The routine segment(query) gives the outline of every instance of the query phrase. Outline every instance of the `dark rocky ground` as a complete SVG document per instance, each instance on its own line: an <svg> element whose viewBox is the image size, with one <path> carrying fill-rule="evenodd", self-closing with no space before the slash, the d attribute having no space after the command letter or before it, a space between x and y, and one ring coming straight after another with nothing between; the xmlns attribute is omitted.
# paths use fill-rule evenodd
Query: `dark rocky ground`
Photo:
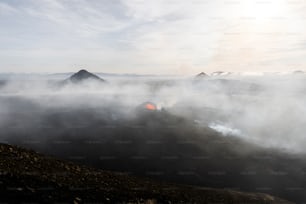
<svg viewBox="0 0 306 204"><path fill-rule="evenodd" d="M75 203L97 202L106 203L208 203L255 203L266 204L270 203L280 204L291 203L289 202L266 194L254 193L246 193L230 190L222 190L164 183L151 180L108 171L104 171L77 165L73 163L42 155L33 151L5 144L0 144L0 201L11 203L29 202L46 203L62 202Z"/></svg>
<svg viewBox="0 0 306 204"><path fill-rule="evenodd" d="M107 108L91 109L79 108L47 110L43 109L41 113L35 104L28 104L20 101L20 106L14 105L16 113L7 114L6 118L9 123L4 123L1 129L1 138L3 142L24 147L76 163L99 169L127 173L134 176L146 177L167 182L196 186L224 189L224 188L247 192L260 192L283 198L298 203L305 203L306 167L305 156L289 154L276 149L263 148L234 137L225 137L207 127L194 124L191 120L179 117L164 111L129 114L127 119L116 117L116 112L119 106L114 106L114 109ZM15 98L7 101L16 103L19 101Z"/></svg>

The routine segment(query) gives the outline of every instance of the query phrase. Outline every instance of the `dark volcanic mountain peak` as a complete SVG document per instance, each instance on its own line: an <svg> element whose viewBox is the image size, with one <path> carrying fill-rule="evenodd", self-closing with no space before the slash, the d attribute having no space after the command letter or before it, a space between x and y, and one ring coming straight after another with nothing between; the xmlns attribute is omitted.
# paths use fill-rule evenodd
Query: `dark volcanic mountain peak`
<svg viewBox="0 0 306 204"><path fill-rule="evenodd" d="M75 83L80 82L86 80L93 80L102 82L106 81L102 79L96 75L91 73L86 70L83 69L74 74L69 78L70 81Z"/></svg>
<svg viewBox="0 0 306 204"><path fill-rule="evenodd" d="M196 78L201 78L209 76L205 73L203 72L202 72L198 74L197 73Z"/></svg>

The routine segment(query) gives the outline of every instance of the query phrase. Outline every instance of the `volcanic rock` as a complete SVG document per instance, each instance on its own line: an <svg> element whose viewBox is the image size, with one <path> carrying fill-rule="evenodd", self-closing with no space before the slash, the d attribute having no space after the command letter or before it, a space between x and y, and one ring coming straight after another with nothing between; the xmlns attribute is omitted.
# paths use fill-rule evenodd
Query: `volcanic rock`
<svg viewBox="0 0 306 204"><path fill-rule="evenodd" d="M45 156L36 152L13 146L4 144L0 144L0 201L13 203L30 202L46 203L63 202L77 203L90 202L115 203L215 203L244 203L289 204L292 203L266 194L258 193L244 193L232 190L221 190L215 189L164 183L148 179L135 177L125 174L99 170L78 165L51 157Z"/></svg>

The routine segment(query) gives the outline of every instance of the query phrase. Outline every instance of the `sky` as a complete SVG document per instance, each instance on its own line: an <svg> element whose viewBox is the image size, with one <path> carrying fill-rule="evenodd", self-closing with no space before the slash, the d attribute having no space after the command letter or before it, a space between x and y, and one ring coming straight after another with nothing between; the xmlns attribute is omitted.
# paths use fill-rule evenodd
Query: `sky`
<svg viewBox="0 0 306 204"><path fill-rule="evenodd" d="M185 75L195 74L203 71L209 73L216 71L247 72L279 72L295 70L306 70L306 0L187 0L0 0L0 72L65 72L85 69L96 72Z"/></svg>

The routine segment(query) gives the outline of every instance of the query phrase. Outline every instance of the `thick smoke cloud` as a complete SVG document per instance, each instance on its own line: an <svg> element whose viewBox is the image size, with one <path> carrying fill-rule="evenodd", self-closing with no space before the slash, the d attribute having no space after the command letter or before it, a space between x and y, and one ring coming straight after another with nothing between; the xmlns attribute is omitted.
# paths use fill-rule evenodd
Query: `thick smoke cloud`
<svg viewBox="0 0 306 204"><path fill-rule="evenodd" d="M228 188L269 193L297 201L305 201L304 190L295 190L304 188L306 166L303 158L306 142L304 138L306 115L306 109L304 105L306 84L304 75L286 75L282 76L263 76L259 77L231 76L222 79L217 77L200 79L190 78L109 78L106 83L87 81L77 84L63 83L59 80L32 79L28 80L16 80L12 79L1 85L0 94L0 141L29 147L38 151L66 159L100 168L153 177L170 181L211 187ZM148 101L157 104L158 111L147 111L141 104Z"/></svg>
<svg viewBox="0 0 306 204"><path fill-rule="evenodd" d="M150 101L156 103L159 109L163 108L172 114L183 117L199 125L214 127L225 135L232 132L230 135L239 137L249 142L253 142L261 146L284 149L289 152L305 152L306 141L304 135L305 130L304 125L306 121L306 107L304 103L306 97L304 93L306 86L304 75L285 75L283 76L237 77L227 77L227 79L203 79L199 80L187 79L175 79L171 78L161 79L152 78L148 79L115 79L104 85L91 82L75 85L57 86L57 81L37 80L10 80L2 86L0 94L0 103L1 109L0 126L5 127L9 124L19 126L32 125L34 129L39 126L45 126L49 124L42 124L43 118L48 112L57 110L67 112L79 109L95 109L96 116L103 117L104 110L108 112L113 120L128 117L133 117L133 109L143 102ZM27 113L30 119L23 120L22 115ZM2 134L2 140L6 136ZM91 121L82 121L86 123Z"/></svg>
<svg viewBox="0 0 306 204"><path fill-rule="evenodd" d="M96 117L105 117L105 110L108 114L106 120L131 118L136 114L132 111L140 104L147 101L155 102L159 109L163 108L172 114L183 117L199 125L208 126L226 135L235 136L262 146L284 149L289 152L295 152L305 153L306 140L304 136L305 130L304 125L306 121L306 107L304 103L306 97L304 93L306 86L304 75L283 75L285 76L235 77L227 77L226 79L210 78L195 80L191 78L180 79L174 78L159 79L155 78L110 79L109 83L102 85L91 81L79 84L57 85L58 82L39 79L25 80L11 80L2 85L0 95L0 103L1 109L0 126L5 127L12 126L31 126L35 129L40 126L49 126L42 123L49 111L67 112L90 109L94 110ZM90 121L83 121L79 117L79 123L90 123ZM1 140L5 140L5 134L2 134ZM69 121L60 125L69 125Z"/></svg>

